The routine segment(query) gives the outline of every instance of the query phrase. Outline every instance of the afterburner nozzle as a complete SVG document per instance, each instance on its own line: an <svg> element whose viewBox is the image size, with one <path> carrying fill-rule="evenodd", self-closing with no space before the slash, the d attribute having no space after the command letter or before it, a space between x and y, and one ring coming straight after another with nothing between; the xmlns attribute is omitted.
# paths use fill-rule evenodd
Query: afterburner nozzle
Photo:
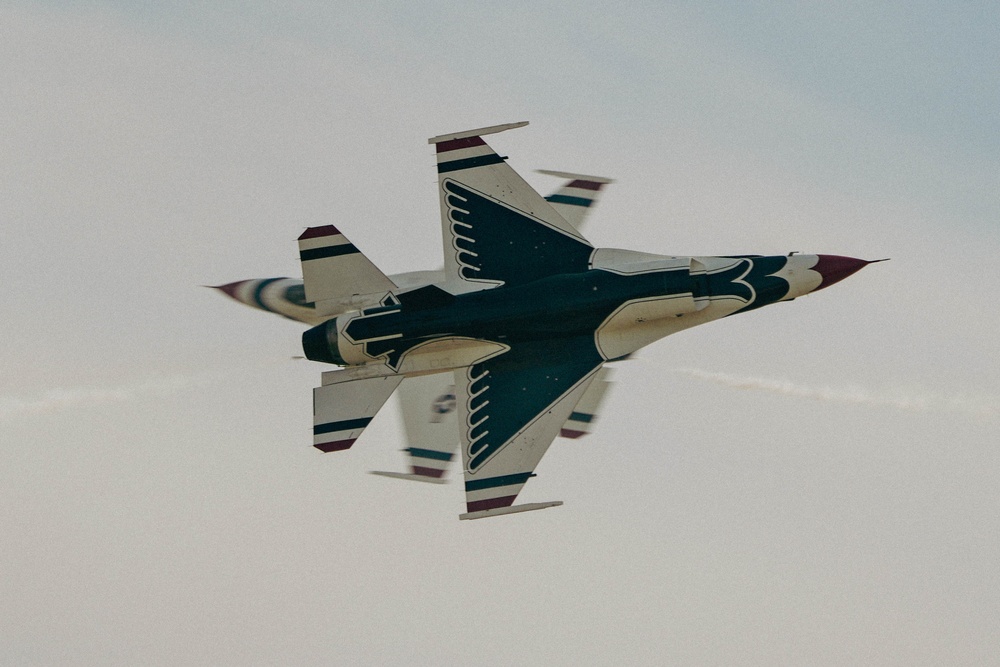
<svg viewBox="0 0 1000 667"><path fill-rule="evenodd" d="M340 354L338 346L337 321L332 319L306 331L302 334L302 343L305 356L309 360L339 365L347 365Z"/></svg>

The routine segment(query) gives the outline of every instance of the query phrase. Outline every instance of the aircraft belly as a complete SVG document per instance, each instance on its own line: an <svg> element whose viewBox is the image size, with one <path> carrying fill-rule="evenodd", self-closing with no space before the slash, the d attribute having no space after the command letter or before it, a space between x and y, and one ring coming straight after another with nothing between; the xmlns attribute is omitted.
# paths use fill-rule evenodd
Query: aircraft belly
<svg viewBox="0 0 1000 667"><path fill-rule="evenodd" d="M685 327L680 325L679 321L685 314L698 312L699 305L690 293L633 300L622 305L611 314L595 331L595 340L597 347L605 359L614 359L633 352L650 343Z"/></svg>
<svg viewBox="0 0 1000 667"><path fill-rule="evenodd" d="M698 325L733 314L745 306L745 302L733 298L714 298L681 299L671 305L671 300L655 299L632 302L625 304L608 318L595 333L595 341L598 349L605 359L616 359L635 352L649 344L667 336Z"/></svg>
<svg viewBox="0 0 1000 667"><path fill-rule="evenodd" d="M509 350L510 346L491 341L457 337L436 339L415 347L403 355L398 372L410 376L431 374L469 366L486 360Z"/></svg>

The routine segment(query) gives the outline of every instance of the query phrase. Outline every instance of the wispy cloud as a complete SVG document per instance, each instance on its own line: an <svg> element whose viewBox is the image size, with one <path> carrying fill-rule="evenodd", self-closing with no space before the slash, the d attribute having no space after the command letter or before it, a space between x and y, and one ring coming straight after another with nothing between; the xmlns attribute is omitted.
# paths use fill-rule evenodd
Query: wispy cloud
<svg viewBox="0 0 1000 667"><path fill-rule="evenodd" d="M114 386L83 386L52 388L29 397L15 396L0 396L0 423L7 423L20 418L61 412L67 410L121 403L148 397L163 397L175 395L192 388L203 386L211 382L211 378L207 375L186 376L182 375L175 375L133 383Z"/></svg>
<svg viewBox="0 0 1000 667"><path fill-rule="evenodd" d="M690 368L671 370L697 379L735 389L761 391L814 400L865 405L912 411L940 411L953 412L983 418L1000 416L1000 396L979 394L947 394L917 390L896 391L886 390L875 390L858 386L835 387L822 385L805 385L782 379L742 376Z"/></svg>

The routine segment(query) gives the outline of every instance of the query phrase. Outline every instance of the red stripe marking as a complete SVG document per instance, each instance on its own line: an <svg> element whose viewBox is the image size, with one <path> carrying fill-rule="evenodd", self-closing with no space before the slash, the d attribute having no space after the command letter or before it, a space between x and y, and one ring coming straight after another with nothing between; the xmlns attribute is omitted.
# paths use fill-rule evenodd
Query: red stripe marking
<svg viewBox="0 0 1000 667"><path fill-rule="evenodd" d="M335 227L331 225L326 225L324 226L307 228L297 239L300 240L336 235L340 234L339 230Z"/></svg>
<svg viewBox="0 0 1000 667"><path fill-rule="evenodd" d="M588 432L569 429L560 429L560 436L562 437L574 439L587 435Z"/></svg>
<svg viewBox="0 0 1000 667"><path fill-rule="evenodd" d="M436 144L436 150L437 154L460 149L486 145L485 141L478 136L462 138L443 142Z"/></svg>
<svg viewBox="0 0 1000 667"><path fill-rule="evenodd" d="M516 495L467 502L467 508L468 512L473 512L510 506L516 498Z"/></svg>
<svg viewBox="0 0 1000 667"><path fill-rule="evenodd" d="M412 466L413 474L435 478L439 478L443 477L445 471L443 470L419 466Z"/></svg>
<svg viewBox="0 0 1000 667"><path fill-rule="evenodd" d="M350 448L356 440L356 439L351 439L325 443L315 444L314 447L326 453L345 450Z"/></svg>
<svg viewBox="0 0 1000 667"><path fill-rule="evenodd" d="M602 188L604 184L596 182L584 180L574 180L565 187L568 187L598 191Z"/></svg>

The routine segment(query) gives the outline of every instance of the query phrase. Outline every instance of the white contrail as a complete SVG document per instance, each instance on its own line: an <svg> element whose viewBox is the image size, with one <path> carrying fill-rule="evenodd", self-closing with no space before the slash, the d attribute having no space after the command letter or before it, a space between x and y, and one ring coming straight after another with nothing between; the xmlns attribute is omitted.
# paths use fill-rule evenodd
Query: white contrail
<svg viewBox="0 0 1000 667"><path fill-rule="evenodd" d="M125 402L146 397L164 397L174 395L191 388L202 386L209 383L210 379L207 375L185 376L176 375L130 384L106 387L94 386L84 386L50 389L29 397L5 396L0 398L0 424L24 417L55 413L63 410Z"/></svg>
<svg viewBox="0 0 1000 667"><path fill-rule="evenodd" d="M694 378L737 389L764 391L815 400L889 407L902 410L921 411L944 411L957 412L979 417L995 417L1000 415L1000 396L991 395L945 394L929 392L901 392L875 391L860 387L836 387L803 385L786 380L734 375L689 368L674 369L674 371Z"/></svg>

